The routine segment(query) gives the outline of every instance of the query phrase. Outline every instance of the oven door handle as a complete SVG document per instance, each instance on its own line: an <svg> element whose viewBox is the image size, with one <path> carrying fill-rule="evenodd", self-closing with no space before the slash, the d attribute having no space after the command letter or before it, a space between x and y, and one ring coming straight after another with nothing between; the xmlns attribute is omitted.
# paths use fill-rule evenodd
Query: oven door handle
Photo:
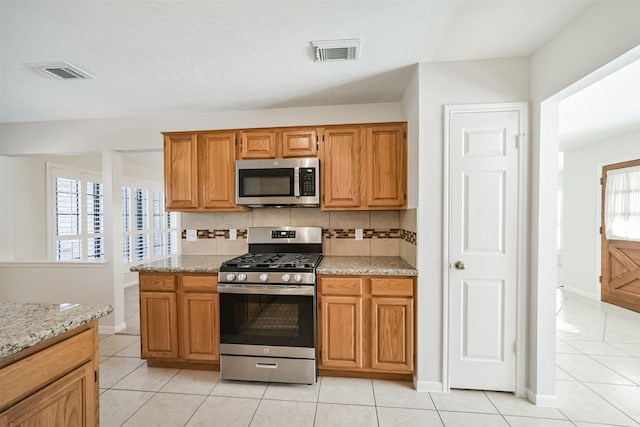
<svg viewBox="0 0 640 427"><path fill-rule="evenodd" d="M218 293L223 294L244 294L267 295L292 295L313 296L315 293L315 286L277 285L245 285L223 284L218 284Z"/></svg>

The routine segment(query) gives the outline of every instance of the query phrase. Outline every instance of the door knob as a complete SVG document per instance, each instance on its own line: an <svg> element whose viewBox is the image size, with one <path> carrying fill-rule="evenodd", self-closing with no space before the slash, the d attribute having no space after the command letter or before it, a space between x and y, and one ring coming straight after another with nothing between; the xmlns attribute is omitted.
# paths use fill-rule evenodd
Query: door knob
<svg viewBox="0 0 640 427"><path fill-rule="evenodd" d="M465 270L466 266L465 265L462 261L457 261L454 265L455 268L459 270Z"/></svg>

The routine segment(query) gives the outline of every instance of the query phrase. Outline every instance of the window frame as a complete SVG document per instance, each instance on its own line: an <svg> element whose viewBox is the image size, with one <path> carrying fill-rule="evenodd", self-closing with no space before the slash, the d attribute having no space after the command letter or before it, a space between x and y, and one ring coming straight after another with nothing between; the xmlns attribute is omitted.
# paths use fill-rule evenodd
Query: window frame
<svg viewBox="0 0 640 427"><path fill-rule="evenodd" d="M89 233L87 183L100 183L104 191L104 185L101 174L95 171L85 170L70 166L46 162L47 208L47 258L54 262L87 263L105 262L105 255L104 244L105 240L104 219L104 194L102 194L99 214L102 219L100 224L102 231L98 233ZM80 181L80 188L79 233L70 235L57 235L57 229L58 222L56 209L57 193L57 182L58 178ZM80 259L58 259L57 241L69 241L80 240ZM88 258L89 241L96 238L100 238L102 242L102 251L99 258Z"/></svg>

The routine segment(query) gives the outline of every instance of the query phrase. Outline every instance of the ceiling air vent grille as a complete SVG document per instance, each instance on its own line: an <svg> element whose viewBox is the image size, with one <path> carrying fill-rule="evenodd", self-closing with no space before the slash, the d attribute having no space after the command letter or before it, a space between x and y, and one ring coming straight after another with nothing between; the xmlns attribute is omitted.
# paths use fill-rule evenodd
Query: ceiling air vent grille
<svg viewBox="0 0 640 427"><path fill-rule="evenodd" d="M50 77L63 80L78 79L94 79L94 76L76 66L65 61L59 63L31 65L32 68L41 73Z"/></svg>
<svg viewBox="0 0 640 427"><path fill-rule="evenodd" d="M312 45L314 48L315 61L318 62L337 61L350 60L355 60L359 59L360 49L360 39L344 39L342 40L318 41L313 41Z"/></svg>

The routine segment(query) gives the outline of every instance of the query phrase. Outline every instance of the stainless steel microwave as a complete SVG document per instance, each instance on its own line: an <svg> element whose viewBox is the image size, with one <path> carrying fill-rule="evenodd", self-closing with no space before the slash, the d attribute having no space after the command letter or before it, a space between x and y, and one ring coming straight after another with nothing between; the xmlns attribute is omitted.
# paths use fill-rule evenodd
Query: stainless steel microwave
<svg viewBox="0 0 640 427"><path fill-rule="evenodd" d="M292 159L236 160L236 204L255 207L264 206L288 206L317 207L320 203L320 163L318 158L290 158Z"/></svg>

